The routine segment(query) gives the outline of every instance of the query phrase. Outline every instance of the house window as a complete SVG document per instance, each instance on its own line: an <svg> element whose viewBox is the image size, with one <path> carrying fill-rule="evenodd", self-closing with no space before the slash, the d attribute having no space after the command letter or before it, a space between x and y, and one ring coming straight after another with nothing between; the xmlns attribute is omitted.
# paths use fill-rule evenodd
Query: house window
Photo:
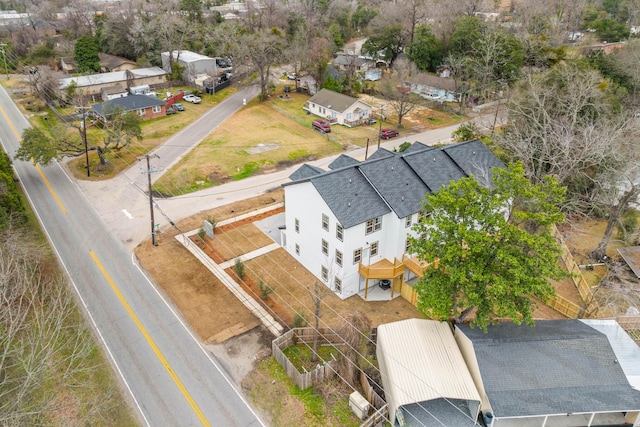
<svg viewBox="0 0 640 427"><path fill-rule="evenodd" d="M300 255L300 248L299 244L295 244L295 251L296 255Z"/></svg>
<svg viewBox="0 0 640 427"><path fill-rule="evenodd" d="M295 219L294 222L295 226L295 230L298 234L300 231L300 226L299 219Z"/></svg>
<svg viewBox="0 0 640 427"><path fill-rule="evenodd" d="M322 252L324 255L328 255L329 247L329 245L327 241L323 239L322 240Z"/></svg>
<svg viewBox="0 0 640 427"><path fill-rule="evenodd" d="M347 113L346 115L346 119L349 120L351 120L352 116L352 113Z"/></svg>
<svg viewBox="0 0 640 427"><path fill-rule="evenodd" d="M153 106L152 108L152 112L155 113L160 113L161 111L161 106Z"/></svg>
<svg viewBox="0 0 640 427"><path fill-rule="evenodd" d="M146 114L146 109L138 109L137 112L139 116L145 116Z"/></svg>
<svg viewBox="0 0 640 427"><path fill-rule="evenodd" d="M343 241L343 228L340 224L336 224L336 237L339 241Z"/></svg>
<svg viewBox="0 0 640 427"><path fill-rule="evenodd" d="M340 279L336 277L334 279L334 289L336 293L341 293L341 285L342 287L341 279Z"/></svg>
<svg viewBox="0 0 640 427"><path fill-rule="evenodd" d="M377 255L378 253L379 242L373 242L370 247L370 255L373 256Z"/></svg>
<svg viewBox="0 0 640 427"><path fill-rule="evenodd" d="M405 253L409 253L410 251L410 240L408 236L405 241Z"/></svg>
<svg viewBox="0 0 640 427"><path fill-rule="evenodd" d="M412 215L410 215L406 217L405 222L405 228L407 228L411 226L412 224Z"/></svg>
<svg viewBox="0 0 640 427"><path fill-rule="evenodd" d="M331 117L335 119L337 117L337 113L334 111L332 111Z"/></svg>
<svg viewBox="0 0 640 427"><path fill-rule="evenodd" d="M328 269L324 266L322 266L321 271L321 277L324 282L327 282L328 280Z"/></svg>
<svg viewBox="0 0 640 427"><path fill-rule="evenodd" d="M362 256L362 249L360 248L353 251L353 263L355 264L359 264L357 263L361 262Z"/></svg>
<svg viewBox="0 0 640 427"><path fill-rule="evenodd" d="M338 250L336 250L335 253L335 261L338 266L342 266L343 264L343 253Z"/></svg>
<svg viewBox="0 0 640 427"><path fill-rule="evenodd" d="M381 228L382 217L377 217L366 222L366 230L365 234L369 234L380 230Z"/></svg>
<svg viewBox="0 0 640 427"><path fill-rule="evenodd" d="M326 214L322 214L322 228L327 231L329 230L329 218Z"/></svg>

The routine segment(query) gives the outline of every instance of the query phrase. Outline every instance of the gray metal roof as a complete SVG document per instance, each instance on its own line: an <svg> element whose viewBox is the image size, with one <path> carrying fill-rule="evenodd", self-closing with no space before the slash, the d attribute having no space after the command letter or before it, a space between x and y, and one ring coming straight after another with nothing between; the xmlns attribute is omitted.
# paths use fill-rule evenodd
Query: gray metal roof
<svg viewBox="0 0 640 427"><path fill-rule="evenodd" d="M325 88L320 90L319 92L308 100L309 103L314 103L337 112L343 112L359 100L359 99L335 92Z"/></svg>
<svg viewBox="0 0 640 427"><path fill-rule="evenodd" d="M304 165L289 177L294 181L306 179L311 181L343 227L348 228L392 211L400 218L404 218L421 210L425 195L467 175L457 162L477 162L476 166L464 165L464 169L474 171L494 164L504 166L480 141L471 143L461 143L442 148L432 148L421 144L410 152L396 153L383 149L378 150L363 163L345 156L340 156L330 164L332 172ZM490 176L490 173L481 172L477 175ZM450 151L455 155L456 160L449 156ZM447 149L460 146L455 151Z"/></svg>
<svg viewBox="0 0 640 427"><path fill-rule="evenodd" d="M167 75L166 71L159 67L150 67L124 71L119 71L67 78L59 80L59 88L64 89L69 86L72 82L76 83L77 87L83 87L110 83L127 82L127 76L130 75L133 79L147 77L151 77Z"/></svg>
<svg viewBox="0 0 640 427"><path fill-rule="evenodd" d="M131 95L123 97L117 98L92 106L93 111L102 116L104 111L108 113L118 108L122 108L124 111L128 111L147 108L154 106L166 105L166 102L154 97L143 95Z"/></svg>
<svg viewBox="0 0 640 427"><path fill-rule="evenodd" d="M437 427L448 426L463 427L476 427L479 425L468 415L471 411L467 400L451 399L441 399L443 398L405 405L402 408L406 427Z"/></svg>
<svg viewBox="0 0 640 427"><path fill-rule="evenodd" d="M387 214L392 211L356 167L349 167L334 171L330 171L320 175L310 178L312 183L331 210L341 225L345 228L349 228L367 221L367 220Z"/></svg>
<svg viewBox="0 0 640 427"><path fill-rule="evenodd" d="M632 411L640 410L640 393L630 386L606 336L578 320L549 320L536 322L535 327L505 323L489 326L487 335L480 329L472 329L467 325L456 325L457 329L472 341L485 392L496 417L511 417L577 413Z"/></svg>
<svg viewBox="0 0 640 427"><path fill-rule="evenodd" d="M340 154L337 158L328 165L328 168L332 170L337 169L344 167L355 165L360 163L359 161L351 157L347 156L344 154Z"/></svg>
<svg viewBox="0 0 640 427"><path fill-rule="evenodd" d="M309 178L311 177L325 172L325 170L308 164L304 164L291 175L289 177L292 181L296 181Z"/></svg>
<svg viewBox="0 0 640 427"><path fill-rule="evenodd" d="M606 335L610 343L618 361L630 384L635 390L640 390L640 348L635 342L619 324L616 320L610 319L580 319L580 321L601 332Z"/></svg>

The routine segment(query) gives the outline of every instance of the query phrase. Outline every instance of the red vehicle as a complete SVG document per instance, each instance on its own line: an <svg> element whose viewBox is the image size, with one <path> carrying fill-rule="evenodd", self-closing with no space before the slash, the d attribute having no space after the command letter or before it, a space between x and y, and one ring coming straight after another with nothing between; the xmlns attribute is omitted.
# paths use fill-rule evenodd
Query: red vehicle
<svg viewBox="0 0 640 427"><path fill-rule="evenodd" d="M312 128L316 130L320 131L324 133L328 133L332 131L331 130L329 123L326 122L321 120L314 120L312 123Z"/></svg>
<svg viewBox="0 0 640 427"><path fill-rule="evenodd" d="M387 139L395 137L399 135L399 133L397 130L391 129L382 129L380 133L381 138L383 139Z"/></svg>

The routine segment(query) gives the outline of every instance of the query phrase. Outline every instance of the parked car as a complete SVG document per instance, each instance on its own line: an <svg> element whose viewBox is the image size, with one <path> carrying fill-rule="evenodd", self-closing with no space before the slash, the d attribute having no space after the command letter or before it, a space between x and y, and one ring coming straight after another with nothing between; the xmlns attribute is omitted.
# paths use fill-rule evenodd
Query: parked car
<svg viewBox="0 0 640 427"><path fill-rule="evenodd" d="M177 111L183 111L185 110L184 106L180 103L175 103L173 106L175 107Z"/></svg>
<svg viewBox="0 0 640 427"><path fill-rule="evenodd" d="M299 79L299 75L298 77L297 73L289 73L288 72L287 77L289 80L294 80Z"/></svg>
<svg viewBox="0 0 640 427"><path fill-rule="evenodd" d="M386 128L381 130L380 135L382 139L387 139L395 137L399 135L399 133L398 131L393 129L388 129Z"/></svg>
<svg viewBox="0 0 640 427"><path fill-rule="evenodd" d="M312 123L312 128L321 132L326 133L330 133L331 129L329 123L326 122L322 120L314 120Z"/></svg>
<svg viewBox="0 0 640 427"><path fill-rule="evenodd" d="M188 94L183 97L183 100L194 104L197 104L201 102L201 98L192 94Z"/></svg>
<svg viewBox="0 0 640 427"><path fill-rule="evenodd" d="M170 106L166 108L166 115L170 115L175 114L178 112L176 108L174 106Z"/></svg>

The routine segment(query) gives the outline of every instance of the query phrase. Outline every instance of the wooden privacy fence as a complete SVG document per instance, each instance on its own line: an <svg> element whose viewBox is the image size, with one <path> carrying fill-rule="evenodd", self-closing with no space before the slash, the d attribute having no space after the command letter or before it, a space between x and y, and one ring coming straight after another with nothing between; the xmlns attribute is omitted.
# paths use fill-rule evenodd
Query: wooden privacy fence
<svg viewBox="0 0 640 427"><path fill-rule="evenodd" d="M315 384L323 381L332 377L335 373L334 367L335 361L324 363L319 363L314 370L301 373L286 356L282 351L294 344L303 343L313 346L314 328L294 328L272 341L272 353L278 362L285 370L288 375L300 389L305 389ZM318 341L318 345L326 345L341 341L333 331L325 328L319 328Z"/></svg>
<svg viewBox="0 0 640 427"><path fill-rule="evenodd" d="M573 303L558 295L548 300L547 305L570 318L575 318L587 316L595 316L599 308L599 306L593 295L592 291L581 272L580 268L574 260L572 255L568 247L564 242L562 237L556 226L552 226L552 235L559 241L562 252L561 257L566 269L569 273L572 281L586 307L584 309Z"/></svg>

